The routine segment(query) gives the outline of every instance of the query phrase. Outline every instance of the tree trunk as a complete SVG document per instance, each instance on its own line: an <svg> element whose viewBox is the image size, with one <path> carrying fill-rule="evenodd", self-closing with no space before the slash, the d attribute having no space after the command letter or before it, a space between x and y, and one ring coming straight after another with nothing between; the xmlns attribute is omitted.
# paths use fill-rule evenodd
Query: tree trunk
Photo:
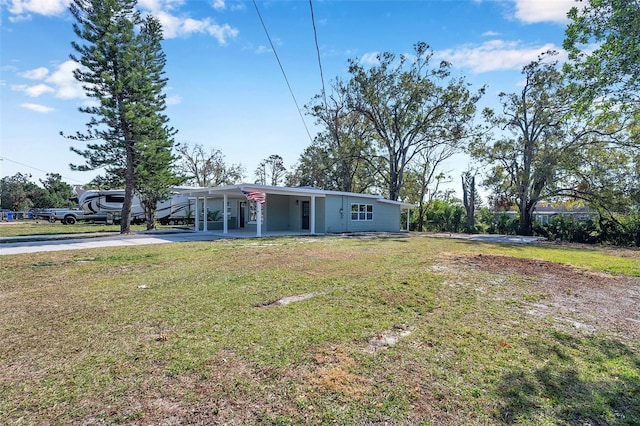
<svg viewBox="0 0 640 426"><path fill-rule="evenodd" d="M475 176L466 176L462 175L463 201L466 212L466 220L465 233L473 233L475 224L475 200L476 196L475 189Z"/></svg>
<svg viewBox="0 0 640 426"><path fill-rule="evenodd" d="M141 204L143 208L145 214L146 230L153 230L157 229L156 214L156 208L158 201L155 199L144 199L146 200L141 200Z"/></svg>
<svg viewBox="0 0 640 426"><path fill-rule="evenodd" d="M531 203L525 203L520 209L519 221L519 225L517 233L518 235L527 236L532 236L532 210L529 205Z"/></svg>
<svg viewBox="0 0 640 426"><path fill-rule="evenodd" d="M123 205L121 213L120 234L129 234L131 231L131 214L132 206L135 190L134 157L133 148L133 142L129 141L127 142L126 153L127 157L125 177L125 193Z"/></svg>
<svg viewBox="0 0 640 426"><path fill-rule="evenodd" d="M155 230L157 229L157 225L155 215L155 209L151 209L145 208L145 212L146 228L148 230Z"/></svg>
<svg viewBox="0 0 640 426"><path fill-rule="evenodd" d="M419 204L419 212L417 226L417 230L422 233L424 226L424 204L422 200L421 200Z"/></svg>

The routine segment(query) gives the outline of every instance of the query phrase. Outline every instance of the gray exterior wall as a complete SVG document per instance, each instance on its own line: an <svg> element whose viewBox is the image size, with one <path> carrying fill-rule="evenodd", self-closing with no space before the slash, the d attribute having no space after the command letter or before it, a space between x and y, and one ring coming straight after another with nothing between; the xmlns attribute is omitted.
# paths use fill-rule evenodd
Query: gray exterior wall
<svg viewBox="0 0 640 426"><path fill-rule="evenodd" d="M326 223L327 219L326 198L319 198L319 197L315 199L316 205L316 215L315 219L316 225L316 233L326 233Z"/></svg>
<svg viewBox="0 0 640 426"><path fill-rule="evenodd" d="M291 230L289 217L290 217L290 197L281 195L267 195L267 206L265 218L265 221L267 225L266 231L287 231Z"/></svg>
<svg viewBox="0 0 640 426"><path fill-rule="evenodd" d="M301 231L302 220L301 217L301 202L307 197L294 197L292 195L289 199L289 222L290 230L297 232ZM296 200L299 202L296 204Z"/></svg>
<svg viewBox="0 0 640 426"><path fill-rule="evenodd" d="M284 198L288 198L288 228L284 228L280 230L288 230L298 232L302 231L302 203L306 201L310 203L311 201L311 197L305 196L280 196ZM318 233L324 233L325 221L325 202L323 197L315 197L315 231ZM276 197L272 195L271 197Z"/></svg>
<svg viewBox="0 0 640 426"><path fill-rule="evenodd" d="M325 227L324 232L329 233L333 233L348 232L348 222L347 218L348 212L348 197L344 196L328 195L325 199Z"/></svg>
<svg viewBox="0 0 640 426"><path fill-rule="evenodd" d="M400 232L400 206L392 204L379 202L376 198L356 197L345 195L327 195L325 201L326 233L351 232L366 232L370 231L389 232ZM352 220L351 215L351 204L371 204L373 207L373 220Z"/></svg>
<svg viewBox="0 0 640 426"><path fill-rule="evenodd" d="M389 232L399 232L401 228L400 221L400 216L401 210L400 206L392 204L376 202L374 209L374 226L376 231Z"/></svg>

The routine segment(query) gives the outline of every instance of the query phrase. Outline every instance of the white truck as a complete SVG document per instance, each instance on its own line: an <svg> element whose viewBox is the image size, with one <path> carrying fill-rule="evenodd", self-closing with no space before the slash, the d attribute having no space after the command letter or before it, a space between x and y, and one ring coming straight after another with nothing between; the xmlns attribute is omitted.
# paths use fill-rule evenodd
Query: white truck
<svg viewBox="0 0 640 426"><path fill-rule="evenodd" d="M112 224L113 220L112 215L105 213L88 214L84 210L75 208L71 209L57 208L52 209L39 210L34 216L38 219L45 219L52 223L59 221L63 224L74 224L78 222L103 223Z"/></svg>

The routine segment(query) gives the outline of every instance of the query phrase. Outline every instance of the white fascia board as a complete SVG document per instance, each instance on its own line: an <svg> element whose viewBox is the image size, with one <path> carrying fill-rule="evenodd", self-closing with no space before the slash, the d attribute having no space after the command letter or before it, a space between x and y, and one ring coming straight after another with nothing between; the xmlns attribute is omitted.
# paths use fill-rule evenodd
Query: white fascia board
<svg viewBox="0 0 640 426"><path fill-rule="evenodd" d="M295 187L285 187L257 184L241 183L243 184L214 187L191 187L181 188L177 191L185 195L194 197L199 196L204 196L217 195L221 196L225 193L231 197L243 197L242 191L248 191L263 192L268 195L305 196L313 196L323 198L329 195L342 196L346 196L354 198L362 198L391 204L398 205L402 208L412 208L418 205L407 203L389 200L379 195L325 190L315 188Z"/></svg>
<svg viewBox="0 0 640 426"><path fill-rule="evenodd" d="M406 203L405 202L389 200L384 198L380 198L378 201L382 203L384 203L398 205L402 208L414 208L418 207L418 204Z"/></svg>
<svg viewBox="0 0 640 426"><path fill-rule="evenodd" d="M247 191L263 192L268 195L270 194L274 195L303 196L308 196L325 197L328 191L311 188L303 188L285 187L251 184L242 184L238 186L240 190Z"/></svg>

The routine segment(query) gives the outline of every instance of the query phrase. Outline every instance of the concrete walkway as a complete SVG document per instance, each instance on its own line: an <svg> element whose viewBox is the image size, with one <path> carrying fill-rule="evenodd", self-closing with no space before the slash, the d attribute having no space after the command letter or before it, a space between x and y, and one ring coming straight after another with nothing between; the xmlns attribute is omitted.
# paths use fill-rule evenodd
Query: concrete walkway
<svg viewBox="0 0 640 426"><path fill-rule="evenodd" d="M424 234L428 237L460 239L474 241L501 243L522 244L529 244L546 240L546 238L537 236L500 235L490 234L466 234L444 233L437 233L433 234Z"/></svg>
<svg viewBox="0 0 640 426"><path fill-rule="evenodd" d="M48 251L79 250L95 248L125 246L131 246L168 243L175 242L204 241L213 241L223 237L212 233L185 231L171 231L169 232L143 232L124 235L117 233L75 234L43 235L24 237L6 237L0 238L0 255L22 254Z"/></svg>

